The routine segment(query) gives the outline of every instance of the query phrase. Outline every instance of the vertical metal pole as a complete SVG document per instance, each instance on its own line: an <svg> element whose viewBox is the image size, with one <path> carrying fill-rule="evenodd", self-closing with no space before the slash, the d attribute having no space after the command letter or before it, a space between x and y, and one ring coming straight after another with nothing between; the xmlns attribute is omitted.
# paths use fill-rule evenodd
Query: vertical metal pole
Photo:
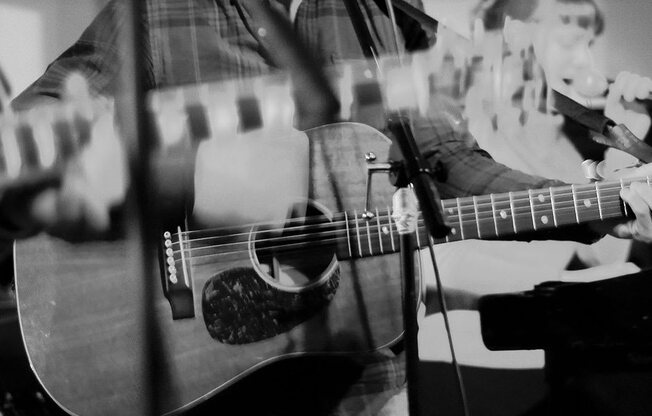
<svg viewBox="0 0 652 416"><path fill-rule="evenodd" d="M153 200L154 183L151 166L151 153L153 136L149 130L145 102L146 73L144 64L145 48L145 37L143 22L146 11L146 0L123 0L125 8L129 10L127 22L123 25L122 43L123 49L122 88L116 100L116 109L127 152L131 186L128 196L127 205L128 230L134 235L127 236L133 243L131 263L135 272L138 295L134 299L139 302L142 334L142 371L141 376L145 401L142 414L159 415L163 382L165 373L160 331L155 314L155 299L154 294L157 287L154 272L156 268L154 262L156 250L153 243L157 228Z"/></svg>

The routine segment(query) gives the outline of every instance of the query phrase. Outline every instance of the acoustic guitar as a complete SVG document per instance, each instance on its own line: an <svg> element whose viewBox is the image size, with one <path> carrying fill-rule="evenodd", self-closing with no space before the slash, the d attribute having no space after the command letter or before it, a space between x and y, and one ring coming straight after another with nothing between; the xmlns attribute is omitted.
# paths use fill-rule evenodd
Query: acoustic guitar
<svg viewBox="0 0 652 416"><path fill-rule="evenodd" d="M402 337L398 236L389 207L393 190L384 176L374 174L371 206L365 203L370 162L387 157L390 140L367 124L343 123L309 130L309 196L307 215L289 219L283 226L259 224L235 228L187 230L181 227L161 231L160 244L161 287L157 290L154 316L161 330L161 345L167 370L161 381L167 394L160 398L162 413L169 414L188 409L271 362L306 354L358 354L390 346ZM143 330L138 296L139 276L124 263L131 252L130 241L96 242L75 245L45 235L17 242L15 249L17 298L22 332L32 368L49 394L68 412L80 415L141 414L145 395L141 375ZM444 239L435 243L469 239L487 239L628 215L628 210L618 193L634 179L443 200L442 209L452 232ZM292 102L290 92L272 77L247 85L198 86L157 92L151 96L150 106L163 143L173 146L187 136L201 141L244 128L267 127L280 112L283 123L290 123L278 103ZM380 81L367 69L355 72L348 67L339 67L342 119L352 119L359 103L418 108L421 113L427 113L430 72L420 72L417 68L428 68L433 59L426 55L412 57L418 65L409 66L387 59ZM420 220L416 235L418 247L425 247L429 240ZM5 129L0 141L17 142L13 125ZM38 133L27 129L20 134L36 147ZM399 79L413 80L411 86L388 93ZM167 120L181 120L186 129L164 129ZM254 100L243 99L239 87L248 88ZM80 136L65 132L55 134L55 139ZM214 100L210 97L234 97L239 107L227 99ZM77 118L68 116L67 129ZM38 152L29 153L38 162ZM635 180L650 183L649 177ZM32 122L17 123L22 128Z"/></svg>
<svg viewBox="0 0 652 416"><path fill-rule="evenodd" d="M365 154L387 155L390 140L366 125L344 123L310 130L310 216L288 220L282 232L259 224L235 229L168 231L161 234L163 280L155 312L169 369L165 383L171 394L161 398L166 414L186 408L221 390L260 367L283 358L312 353L359 353L385 347L399 340L402 332L398 236L388 206L393 189L384 177L374 182L373 210L365 210L364 199L367 178ZM130 249L126 242L97 242L80 245L42 236L15 244L16 286L22 331L32 367L47 391L69 412L80 415L122 413L138 408L143 399L138 373L142 333L134 291L139 279L124 265ZM442 207L452 231L444 241L498 237L625 215L627 210L617 194L630 180L467 197L442 201ZM422 248L428 240L421 221L416 239Z"/></svg>

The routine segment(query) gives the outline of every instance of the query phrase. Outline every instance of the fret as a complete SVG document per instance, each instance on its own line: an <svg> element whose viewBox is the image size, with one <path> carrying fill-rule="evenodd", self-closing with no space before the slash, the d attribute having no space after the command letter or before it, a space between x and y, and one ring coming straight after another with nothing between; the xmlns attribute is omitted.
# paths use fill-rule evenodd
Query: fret
<svg viewBox="0 0 652 416"><path fill-rule="evenodd" d="M478 238L482 239L482 234L480 226L480 220L478 210L478 205L477 198L478 197L474 196L472 198L473 202L473 206L475 217L476 226Z"/></svg>
<svg viewBox="0 0 652 416"><path fill-rule="evenodd" d="M392 251L395 252L397 251L395 245L394 236L394 232L392 223L391 212L391 211L388 205L387 209L387 213L389 226L389 230L390 234Z"/></svg>
<svg viewBox="0 0 652 416"><path fill-rule="evenodd" d="M493 192L490 196L492 212L493 222L494 222L495 234L497 238L500 234L499 235L498 224L496 215L495 200Z"/></svg>
<svg viewBox="0 0 652 416"><path fill-rule="evenodd" d="M601 219L602 217L599 206L598 196L596 191L596 187L592 185L582 185L574 188L574 192L576 215L576 219L578 223L597 220Z"/></svg>
<svg viewBox="0 0 652 416"><path fill-rule="evenodd" d="M550 186L549 191L551 204L551 208L553 216L553 223L555 227L558 227L557 215L556 210L555 204L554 193L551 186Z"/></svg>
<svg viewBox="0 0 652 416"><path fill-rule="evenodd" d="M442 204L444 208L444 214L447 218L447 222L450 227L450 230L446 240L447 242L454 241L458 241L462 238L460 236L461 234L459 220L460 220L458 211L456 201L447 201L443 200ZM446 206L446 204L450 204L450 206Z"/></svg>
<svg viewBox="0 0 652 416"><path fill-rule="evenodd" d="M546 190L529 191L533 220L535 229L547 228L551 228L555 225L554 220L553 199L551 197L550 188Z"/></svg>
<svg viewBox="0 0 652 416"><path fill-rule="evenodd" d="M357 247L358 251L358 255L359 257L363 257L361 238L360 233L359 220L357 212L357 210L354 210L354 214L355 228Z"/></svg>
<svg viewBox="0 0 652 416"><path fill-rule="evenodd" d="M530 207L532 219L532 223L535 231L537 230L536 218L535 216L534 205L532 195L532 190L528 190L528 196Z"/></svg>
<svg viewBox="0 0 652 416"><path fill-rule="evenodd" d="M627 205L625 201L621 199L622 206L623 208L624 216L628 217L628 210ZM620 182L620 186L621 190L625 188L623 179L621 177Z"/></svg>
<svg viewBox="0 0 652 416"><path fill-rule="evenodd" d="M440 200L440 204L442 209L442 213L444 218L444 222L448 225L449 225L449 221L446 214L446 209L444 204L444 200ZM444 242L449 242L449 237L448 237L450 233L448 233L444 238Z"/></svg>
<svg viewBox="0 0 652 416"><path fill-rule="evenodd" d="M374 251L372 245L371 237L370 226L369 224L370 220L369 218L364 218L364 220L366 225L367 239L369 251L369 255L374 255Z"/></svg>
<svg viewBox="0 0 652 416"><path fill-rule="evenodd" d="M553 188L555 203L557 220L559 225L565 225L577 223L577 218L574 194L571 187L567 186L565 187L561 187Z"/></svg>
<svg viewBox="0 0 652 416"><path fill-rule="evenodd" d="M512 224L514 233L517 233L517 229L515 217L515 213L513 197L513 193L511 191L508 193L509 201L509 206L512 216L511 214L512 220Z"/></svg>
<svg viewBox="0 0 652 416"><path fill-rule="evenodd" d="M599 212L599 216L600 220L604 219L603 215L602 204L600 193L599 183L597 180L594 185L595 186L596 198Z"/></svg>
<svg viewBox="0 0 652 416"><path fill-rule="evenodd" d="M378 232L378 236L380 251L381 255L385 253L384 251L384 247L382 239L383 233L381 229L380 221L380 217L378 208L375 209L376 219L376 224Z"/></svg>
<svg viewBox="0 0 652 416"><path fill-rule="evenodd" d="M456 202L458 213L460 219L461 239L476 239L480 238L480 231L478 221L478 215L474 197L466 197L464 198L458 198Z"/></svg>
<svg viewBox="0 0 652 416"><path fill-rule="evenodd" d="M620 192L621 186L619 182L603 182L599 184L600 204L602 211L602 215L604 219L624 216L622 201L620 197Z"/></svg>
<svg viewBox="0 0 652 416"><path fill-rule="evenodd" d="M558 225L566 225L576 223L576 213L573 195L570 191L570 187L566 186L567 187L553 187L553 192L555 204L555 211Z"/></svg>
<svg viewBox="0 0 652 416"><path fill-rule="evenodd" d="M519 191L515 192L510 192L510 207L512 211L512 221L516 233L531 231L535 228L532 218L532 207L530 197L528 191Z"/></svg>
<svg viewBox="0 0 652 416"><path fill-rule="evenodd" d="M493 206L495 210L495 218L497 231L497 236L514 234L515 230L514 222L512 218L512 214L511 193L509 194L493 194Z"/></svg>
<svg viewBox="0 0 652 416"><path fill-rule="evenodd" d="M464 227L463 216L460 204L460 198L456 198L457 215L458 215L460 233L460 237L463 241L465 238Z"/></svg>
<svg viewBox="0 0 652 416"><path fill-rule="evenodd" d="M492 200L490 195L485 195L481 196L473 196L475 214L477 225L478 238L496 237L496 224L494 218L494 214Z"/></svg>
<svg viewBox="0 0 652 416"><path fill-rule="evenodd" d="M579 217L577 203L576 193L574 184L572 184L571 187L572 198L573 202L573 206L575 213L576 222L579 224Z"/></svg>
<svg viewBox="0 0 652 416"><path fill-rule="evenodd" d="M554 203L554 209L557 226L573 224L577 223L577 212L575 200L575 192L573 191L573 187L565 186L561 187L555 187L551 188L552 196Z"/></svg>
<svg viewBox="0 0 652 416"><path fill-rule="evenodd" d="M349 220L347 214L345 210L344 214L346 231L347 241L348 250L349 258L353 258L351 243L351 239L349 225Z"/></svg>

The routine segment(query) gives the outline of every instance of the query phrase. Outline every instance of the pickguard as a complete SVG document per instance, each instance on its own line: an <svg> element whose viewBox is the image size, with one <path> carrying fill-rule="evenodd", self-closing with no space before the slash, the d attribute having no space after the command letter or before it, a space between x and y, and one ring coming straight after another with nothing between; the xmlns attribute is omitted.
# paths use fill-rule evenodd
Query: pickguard
<svg viewBox="0 0 652 416"><path fill-rule="evenodd" d="M273 287L260 278L253 268L238 267L221 272L208 279L203 289L201 304L206 327L211 337L220 342L230 344L245 344L263 340L286 332L312 317L327 306L334 296L339 285L340 275L339 266L325 283L298 293L287 292Z"/></svg>

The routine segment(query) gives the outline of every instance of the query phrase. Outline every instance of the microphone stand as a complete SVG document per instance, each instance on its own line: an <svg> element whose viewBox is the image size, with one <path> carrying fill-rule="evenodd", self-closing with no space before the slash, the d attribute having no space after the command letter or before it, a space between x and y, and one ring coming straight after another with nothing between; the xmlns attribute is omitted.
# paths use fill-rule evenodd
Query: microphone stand
<svg viewBox="0 0 652 416"><path fill-rule="evenodd" d="M158 269L152 264L156 250L154 240L157 230L158 218L154 203L156 182L153 173L151 162L154 136L151 130L145 103L146 74L144 70L144 33L142 18L146 12L146 2L138 0L126 0L127 19L121 41L124 48L122 75L121 103L116 108L127 150L131 186L129 192L127 209L134 214L127 217L135 220L135 225L128 228L136 230L136 253L132 259L134 268L141 278L136 301L140 301L140 324L143 330L143 347L141 351L143 363L141 377L143 381L145 400L143 414L157 415L161 413L160 402L163 396L163 382L167 374L161 340L160 330L156 317L155 299L156 281L153 271ZM174 394L168 390L165 394Z"/></svg>
<svg viewBox="0 0 652 416"><path fill-rule="evenodd" d="M408 118L398 115L388 117L388 127L394 137L393 146L398 146L404 161L392 163L391 183L398 188L394 198L394 211L392 216L396 220L400 243L402 280L404 289L403 300L404 339L406 356L406 371L408 383L408 395L409 415L419 416L418 395L418 364L419 360L418 343L417 288L415 284L414 256L417 248L414 243L414 226L407 224L400 225L401 221L416 220L418 216L415 206L412 213L406 187L411 184L415 192L428 233L428 238L443 238L448 234L449 228L445 223L440 209L441 203L429 169L416 144Z"/></svg>
<svg viewBox="0 0 652 416"><path fill-rule="evenodd" d="M388 127L394 136L393 145L398 145L403 157L403 161L393 165L391 179L392 184L399 187L394 199L395 206L409 206L410 202L406 198L406 186L412 182L430 237L440 238L448 234L448 228L444 222L442 213L439 208L441 203L428 167L415 142L409 119L399 114L388 118ZM418 370L419 356L418 349L417 294L414 258L416 247L414 243L414 227L408 225L400 234L401 270L403 285L403 308L404 334L403 338L406 356L406 364L408 407L410 416L418 416L420 412L418 388L419 384ZM345 0L345 4L362 48L363 54L368 58L376 59L379 54L357 0ZM417 215L406 212L404 216L416 219Z"/></svg>

